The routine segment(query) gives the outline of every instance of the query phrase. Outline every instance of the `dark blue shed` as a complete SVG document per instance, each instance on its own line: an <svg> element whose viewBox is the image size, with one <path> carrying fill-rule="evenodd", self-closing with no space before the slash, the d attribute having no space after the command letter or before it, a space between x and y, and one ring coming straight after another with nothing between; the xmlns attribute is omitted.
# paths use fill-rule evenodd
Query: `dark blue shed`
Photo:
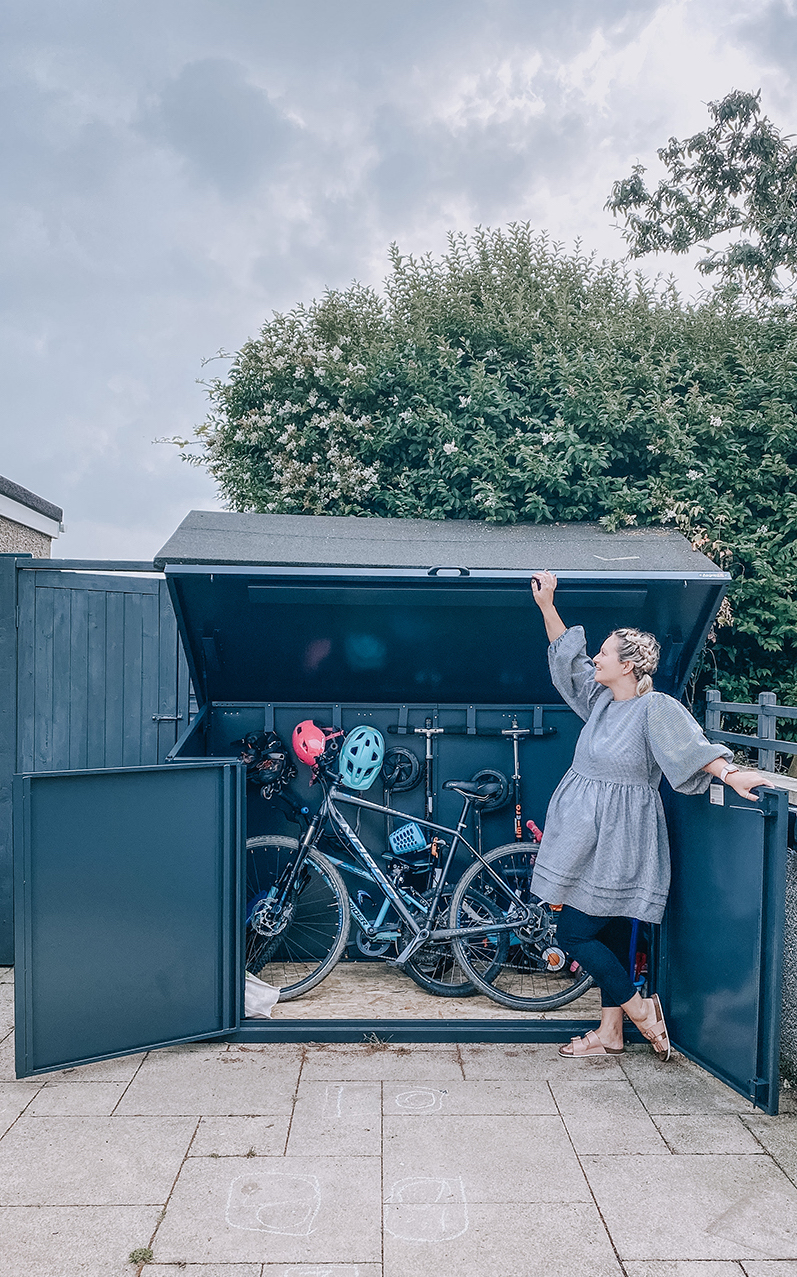
<svg viewBox="0 0 797 1277"><path fill-rule="evenodd" d="M444 1020L242 1020L242 851L245 832L268 832L285 819L260 802L246 805L232 742L249 731L274 728L286 739L298 719L313 717L347 728L364 721L413 741L412 729L428 720L457 732L437 737L435 776L471 775L480 765L508 769L505 741L479 739L479 727L498 728L513 716L533 731L524 744L527 812L541 823L550 794L569 764L580 723L553 690L548 674L544 630L528 586L531 571L548 567L559 573L558 605L567 623L583 623L594 646L620 624L653 630L663 644L658 689L680 697L725 593L728 577L675 532L644 528L610 534L593 525L498 526L479 523L192 512L155 558L154 568L166 578L199 710L166 757L174 766L126 766L150 760L68 755L67 770L18 780L18 929L20 1074L36 1072L168 1041L233 1032L239 1037L355 1040L374 1030L398 1040L500 1038L561 1040L584 1026L575 1020L458 1020L455 1003ZM679 1047L766 1108L776 1103L778 991L786 834L785 795L769 793L755 809L724 790L699 799L667 798L675 864L671 905L658 944L658 970ZM495 812L484 827L488 844L509 840L506 813ZM440 820L451 824L455 798L438 788ZM723 1032L706 1032L718 1006L726 1007ZM384 836L366 817L365 835ZM408 793L407 814L421 799Z"/></svg>

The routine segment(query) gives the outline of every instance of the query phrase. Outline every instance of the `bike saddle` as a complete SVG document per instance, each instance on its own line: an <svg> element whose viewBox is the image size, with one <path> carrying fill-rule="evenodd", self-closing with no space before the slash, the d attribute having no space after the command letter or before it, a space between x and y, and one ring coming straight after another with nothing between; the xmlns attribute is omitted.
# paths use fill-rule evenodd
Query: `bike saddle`
<svg viewBox="0 0 797 1277"><path fill-rule="evenodd" d="M476 783L468 781L448 780L443 783L442 789L452 790L476 802L486 802L500 792L502 786L498 783Z"/></svg>

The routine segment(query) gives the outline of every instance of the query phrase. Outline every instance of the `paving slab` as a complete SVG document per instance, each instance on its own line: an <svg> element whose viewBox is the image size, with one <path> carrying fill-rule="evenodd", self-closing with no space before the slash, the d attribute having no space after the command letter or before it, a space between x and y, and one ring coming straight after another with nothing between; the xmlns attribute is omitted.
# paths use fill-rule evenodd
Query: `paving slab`
<svg viewBox="0 0 797 1277"><path fill-rule="evenodd" d="M8 982L0 982L0 1036L4 1036L14 1028L14 991L13 984Z"/></svg>
<svg viewBox="0 0 797 1277"><path fill-rule="evenodd" d="M260 1263L251 1264L214 1264L208 1265L147 1264L143 1270L143 1277L261 1277L262 1267ZM280 1265L278 1271L282 1273L285 1269Z"/></svg>
<svg viewBox="0 0 797 1277"><path fill-rule="evenodd" d="M152 1247L158 1263L230 1263L257 1262L322 1265L334 1259L336 1263L378 1263L381 1259L380 1158L287 1157L281 1158L191 1158L184 1164Z"/></svg>
<svg viewBox="0 0 797 1277"><path fill-rule="evenodd" d="M507 1080L530 1079L544 1080L572 1076L574 1068L580 1069L584 1065L590 1066L592 1077L622 1078L618 1061L611 1058L600 1058L576 1062L565 1060L558 1056L558 1044L460 1044L460 1054L465 1078L480 1080Z"/></svg>
<svg viewBox="0 0 797 1277"><path fill-rule="evenodd" d="M453 1117L438 1115L384 1119L384 1170L386 1198L390 1197L391 1186L416 1178L439 1181L461 1180L469 1200L494 1203L541 1202L547 1201L574 1202L590 1200L589 1190L560 1118L539 1116L502 1117L486 1116Z"/></svg>
<svg viewBox="0 0 797 1277"><path fill-rule="evenodd" d="M742 1266L735 1261L638 1261L624 1263L627 1277L742 1277Z"/></svg>
<svg viewBox="0 0 797 1277"><path fill-rule="evenodd" d="M676 1154L737 1154L752 1155L762 1153L763 1149L747 1128L739 1115L715 1115L705 1114L698 1116L679 1116L657 1115L656 1124L671 1151Z"/></svg>
<svg viewBox="0 0 797 1277"><path fill-rule="evenodd" d="M28 1079L17 1079L15 1065L15 1053L14 1032L7 1032L0 1042L0 1082L8 1082L21 1081L38 1086L42 1084L42 1078Z"/></svg>
<svg viewBox="0 0 797 1277"><path fill-rule="evenodd" d="M38 1093L38 1089L24 1083L16 1082L5 1082L0 1084L0 1138L10 1128L20 1115L36 1097Z"/></svg>
<svg viewBox="0 0 797 1277"><path fill-rule="evenodd" d="M189 1156L248 1156L253 1149L256 1156L280 1156L284 1153L291 1118L285 1116L264 1117L202 1117L189 1150Z"/></svg>
<svg viewBox="0 0 797 1277"><path fill-rule="evenodd" d="M323 1263L319 1265L277 1265L265 1264L262 1271L264 1277L382 1277L382 1264L345 1264ZM191 1270L186 1270L189 1275Z"/></svg>
<svg viewBox="0 0 797 1277"><path fill-rule="evenodd" d="M103 1115L109 1116L123 1095L127 1082L74 1081L70 1082L46 1082L33 1100L29 1111L31 1115L40 1116Z"/></svg>
<svg viewBox="0 0 797 1277"><path fill-rule="evenodd" d="M147 1052L141 1052L112 1059L72 1067L42 1075L41 1081L81 1081L130 1082L146 1058Z"/></svg>
<svg viewBox="0 0 797 1277"><path fill-rule="evenodd" d="M136 1271L127 1259L131 1251L147 1245L155 1227L158 1213L157 1206L108 1206L17 1207L0 1209L0 1233L3 1239L3 1271L11 1277L131 1277Z"/></svg>
<svg viewBox="0 0 797 1277"><path fill-rule="evenodd" d="M755 1137L766 1152L773 1157L783 1171L793 1182L797 1183L797 1117L788 1116L768 1117L758 1115L744 1118L744 1124Z"/></svg>
<svg viewBox="0 0 797 1277"><path fill-rule="evenodd" d="M797 1189L767 1158L758 1156L671 1155L667 1156L584 1156L581 1163L621 1260L797 1259Z"/></svg>
<svg viewBox="0 0 797 1277"><path fill-rule="evenodd" d="M42 1205L131 1205L164 1203L190 1143L197 1122L189 1118L30 1117L24 1114L0 1142L0 1202L3 1206Z"/></svg>
<svg viewBox="0 0 797 1277"><path fill-rule="evenodd" d="M621 1073L611 1077L579 1073L576 1077L571 1074L550 1080L549 1084L559 1110L562 1114L591 1116L614 1114L626 1116L635 1115L639 1117L647 1116L645 1108L630 1083Z"/></svg>
<svg viewBox="0 0 797 1277"><path fill-rule="evenodd" d="M204 1047L189 1054L166 1051L152 1052L143 1063L120 1103L117 1112L121 1115L290 1115L301 1064L299 1055L281 1060L259 1052L252 1053L234 1052Z"/></svg>
<svg viewBox="0 0 797 1277"><path fill-rule="evenodd" d="M741 1265L746 1277L797 1277L797 1261L779 1261L746 1261Z"/></svg>
<svg viewBox="0 0 797 1277"><path fill-rule="evenodd" d="M9 982L13 984L13 967L0 967L0 983L5 983Z"/></svg>
<svg viewBox="0 0 797 1277"><path fill-rule="evenodd" d="M755 1111L751 1103L705 1071L678 1054L667 1062L656 1060L644 1046L637 1052L628 1050L621 1058L621 1068L633 1085L643 1103L651 1114L689 1115L706 1114L721 1112L751 1114Z"/></svg>
<svg viewBox="0 0 797 1277"><path fill-rule="evenodd" d="M652 1120L644 1111L627 1113L610 1110L591 1116L582 1113L566 1114L563 1119L577 1154L666 1154L669 1150Z"/></svg>
<svg viewBox="0 0 797 1277"><path fill-rule="evenodd" d="M381 1157L381 1114L382 1100L380 1083L307 1081L300 1083L286 1151L289 1155L356 1156Z"/></svg>
<svg viewBox="0 0 797 1277"><path fill-rule="evenodd" d="M436 1044L410 1044L395 1046L356 1044L314 1044L307 1054L302 1073L303 1080L355 1081L411 1080L420 1076L435 1079L439 1082L462 1078L462 1071L456 1046Z"/></svg>
<svg viewBox="0 0 797 1277"><path fill-rule="evenodd" d="M594 1203L472 1204L467 1201L460 1208L408 1202L405 1210L386 1215L384 1277L482 1277L505 1274L509 1277L573 1277L586 1272L591 1277L621 1277L622 1272Z"/></svg>
<svg viewBox="0 0 797 1277"><path fill-rule="evenodd" d="M451 1080L442 1083L437 1079L414 1080L403 1082L384 1082L383 1087L383 1110L386 1116L412 1116L442 1112L448 1115L555 1115L557 1111L548 1083L540 1080L501 1081Z"/></svg>

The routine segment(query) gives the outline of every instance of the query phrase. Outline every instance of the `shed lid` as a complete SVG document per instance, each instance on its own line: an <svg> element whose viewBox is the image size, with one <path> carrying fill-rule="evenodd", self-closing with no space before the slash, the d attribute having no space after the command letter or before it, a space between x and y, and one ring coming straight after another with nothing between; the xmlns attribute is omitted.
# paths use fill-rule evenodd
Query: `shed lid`
<svg viewBox="0 0 797 1277"><path fill-rule="evenodd" d="M664 648L656 687L679 696L727 587L728 576L674 531L645 528L609 533L594 525L490 525L477 522L262 515L193 511L154 560L166 570L199 701L374 703L551 703L560 700L549 680L544 627L528 586L531 572L547 567L559 573L557 604L566 624L584 624L592 651L614 627L634 626L654 632Z"/></svg>

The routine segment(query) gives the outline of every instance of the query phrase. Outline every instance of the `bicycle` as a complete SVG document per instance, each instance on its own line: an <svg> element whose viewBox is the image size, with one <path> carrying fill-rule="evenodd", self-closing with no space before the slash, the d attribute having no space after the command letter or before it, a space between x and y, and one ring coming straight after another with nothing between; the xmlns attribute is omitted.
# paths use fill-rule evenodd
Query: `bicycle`
<svg viewBox="0 0 797 1277"><path fill-rule="evenodd" d="M477 854L463 836L472 807L493 797L495 787L447 780L443 787L456 790L464 798L461 816L455 829L421 818L404 828L424 826L436 832L431 841L406 852L390 850L384 870L343 816L339 802L410 821L406 814L343 791L319 769L325 798L300 840L287 836L265 835L247 840L246 970L280 989L280 1002L295 998L317 986L339 962L349 937L352 917L358 926L358 948L369 956L383 956L395 945L399 952L390 964L407 973L422 989L439 996L467 996L477 988L461 971L451 949L451 931L436 924L448 913L453 892L447 878L460 844ZM378 887L383 899L375 917L366 917L363 892L356 901L348 892L340 870ZM479 899L480 919L489 918L501 929L501 920L486 899ZM331 832L351 856L343 861L328 846ZM423 890L411 880L420 873L428 883ZM428 854L423 862L411 859L413 851ZM452 835L443 860L445 845L438 834Z"/></svg>

